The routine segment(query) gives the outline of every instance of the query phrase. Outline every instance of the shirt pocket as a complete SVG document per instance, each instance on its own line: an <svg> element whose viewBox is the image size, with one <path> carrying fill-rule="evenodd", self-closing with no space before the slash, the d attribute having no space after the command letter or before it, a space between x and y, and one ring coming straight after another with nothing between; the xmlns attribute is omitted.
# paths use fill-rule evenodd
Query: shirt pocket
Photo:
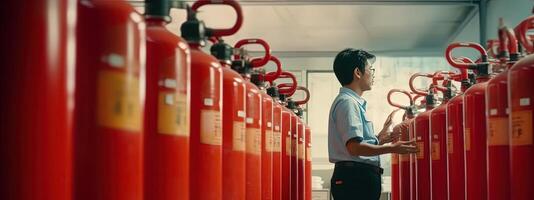
<svg viewBox="0 0 534 200"><path fill-rule="evenodd" d="M368 114L364 113L362 115L362 123L363 121L365 131L364 132L364 140L373 140L375 145L378 145L378 140L374 134L374 127L373 123L367 115Z"/></svg>

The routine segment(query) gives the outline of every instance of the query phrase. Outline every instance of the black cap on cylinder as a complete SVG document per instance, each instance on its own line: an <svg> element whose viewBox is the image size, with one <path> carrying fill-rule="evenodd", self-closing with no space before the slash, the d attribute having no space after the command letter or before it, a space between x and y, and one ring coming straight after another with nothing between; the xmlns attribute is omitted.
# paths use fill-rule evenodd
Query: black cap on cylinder
<svg viewBox="0 0 534 200"><path fill-rule="evenodd" d="M206 33L205 32L206 30L204 22L197 19L196 14L196 12L192 11L189 7L188 10L188 14L187 21L186 21L182 24L180 29L181 31L181 35L187 42L197 44L204 45L206 37Z"/></svg>
<svg viewBox="0 0 534 200"><path fill-rule="evenodd" d="M170 6L169 0L145 0L145 15L150 16L156 17L169 18Z"/></svg>

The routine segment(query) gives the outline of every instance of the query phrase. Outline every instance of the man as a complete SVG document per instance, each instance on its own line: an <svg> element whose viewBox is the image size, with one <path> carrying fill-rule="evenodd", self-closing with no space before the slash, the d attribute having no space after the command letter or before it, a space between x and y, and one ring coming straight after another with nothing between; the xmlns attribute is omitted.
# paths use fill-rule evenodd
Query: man
<svg viewBox="0 0 534 200"><path fill-rule="evenodd" d="M401 141L391 144L387 144L399 138L399 133L390 133L386 131L391 124L391 116L389 116L377 137L374 133L373 125L366 113L367 102L361 97L364 91L370 90L373 82L374 68L371 66L375 60L375 56L363 50L349 49L342 50L335 58L333 68L335 74L342 86L338 95L332 104L330 111L328 132L329 154L329 161L336 164L331 181L331 190L334 200L379 200L381 191L381 176L383 170L380 166L379 154L396 153L403 154L416 153L415 141Z"/></svg>

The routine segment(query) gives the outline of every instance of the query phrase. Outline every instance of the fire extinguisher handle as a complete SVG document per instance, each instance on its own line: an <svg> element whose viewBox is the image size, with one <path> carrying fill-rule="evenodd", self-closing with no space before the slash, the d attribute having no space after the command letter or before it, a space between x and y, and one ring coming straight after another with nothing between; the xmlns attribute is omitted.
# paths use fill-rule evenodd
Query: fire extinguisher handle
<svg viewBox="0 0 534 200"><path fill-rule="evenodd" d="M527 34L528 30L534 28L534 15L531 15L521 22L516 29L516 32L519 37L519 40L528 53L533 53L534 51L534 41L531 35L529 39Z"/></svg>
<svg viewBox="0 0 534 200"><path fill-rule="evenodd" d="M413 81L418 77L434 78L432 74L420 73L414 73L410 78L409 82L409 86L413 93L414 93L418 95L428 95L428 92L416 89L413 85Z"/></svg>
<svg viewBox="0 0 534 200"><path fill-rule="evenodd" d="M306 96L304 100L296 101L294 102L298 105L302 105L305 104L309 101L310 97L310 93L308 89L307 88L302 86L298 86L296 90L300 90L305 92L306 94Z"/></svg>
<svg viewBox="0 0 534 200"><path fill-rule="evenodd" d="M273 56L271 56L270 59L270 61L272 61L276 64L277 70L274 72L270 72L265 74L264 76L264 80L270 82L270 83L275 80L281 75L282 71L282 65L280 61L277 57ZM252 61L254 61L253 59Z"/></svg>
<svg viewBox="0 0 534 200"><path fill-rule="evenodd" d="M252 67L260 67L266 65L269 61L271 57L271 51L270 46L265 40L256 38L252 38L248 39L243 39L238 41L234 46L235 50L241 48L246 45L257 44L263 47L265 53L263 57L253 58L251 62ZM240 55L236 55L235 54L234 59L240 59Z"/></svg>
<svg viewBox="0 0 534 200"><path fill-rule="evenodd" d="M391 96L395 93L402 93L407 95L405 96L408 96L410 104L411 107L414 103L412 97L412 95L408 91L400 89L391 89L388 93L387 98L388 102L391 106L406 110L409 106L404 106L396 103L391 100Z"/></svg>
<svg viewBox="0 0 534 200"><path fill-rule="evenodd" d="M293 74L289 72L283 71L279 77L278 78L278 79L283 78L290 78L292 82L290 83L283 83L278 85L279 92L280 94L284 94L289 96L293 95L296 90L298 84L296 78ZM270 84L272 85L273 83L271 80Z"/></svg>
<svg viewBox="0 0 534 200"><path fill-rule="evenodd" d="M208 41L212 43L213 44L215 44L219 41L220 37L212 36L210 37L208 37Z"/></svg>
<svg viewBox="0 0 534 200"><path fill-rule="evenodd" d="M473 63L460 63L454 60L453 56L452 55L452 51L457 48L471 48L476 50L480 53L481 57L480 55L481 62L487 62L487 53L485 49L479 44L471 42L457 42L453 43L450 43L445 52L445 55L446 59L450 65L456 68L458 68L475 69L477 65Z"/></svg>
<svg viewBox="0 0 534 200"><path fill-rule="evenodd" d="M241 7L236 1L232 0L198 0L192 5L191 9L195 12L197 12L199 8L205 5L227 5L233 8L236 13L237 18L235 23L231 28L225 29L210 29L211 31L211 35L214 36L229 36L235 34L241 27L243 23L243 15Z"/></svg>
<svg viewBox="0 0 534 200"><path fill-rule="evenodd" d="M499 28L498 32L499 38L499 47L501 51L506 51L510 53L511 54L517 54L518 52L518 42L514 32L509 28L508 28L504 26L500 28ZM508 44L508 46L507 47L504 45Z"/></svg>
<svg viewBox="0 0 534 200"><path fill-rule="evenodd" d="M497 52L495 52L495 46L498 45L499 45L500 48L500 45L499 40L493 39L491 39L487 41L487 51L489 55L490 56L494 58L496 58L499 53ZM501 50L499 49L498 49L499 51Z"/></svg>

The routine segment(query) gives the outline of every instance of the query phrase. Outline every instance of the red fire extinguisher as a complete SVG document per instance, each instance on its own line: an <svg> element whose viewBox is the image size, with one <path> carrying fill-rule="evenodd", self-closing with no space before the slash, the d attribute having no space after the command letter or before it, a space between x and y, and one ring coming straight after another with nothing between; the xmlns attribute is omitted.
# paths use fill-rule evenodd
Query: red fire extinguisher
<svg viewBox="0 0 534 200"><path fill-rule="evenodd" d="M75 0L39 0L35 1L5 1L0 9L5 17L2 23L1 44L5 46L2 55L3 65L0 69L0 91L2 95L0 102L0 163L0 199L15 199L20 200L43 199L68 200L72 199L73 171L72 159L73 155L72 132L75 71L75 32L77 7Z"/></svg>
<svg viewBox="0 0 534 200"><path fill-rule="evenodd" d="M246 90L245 81L242 76L231 68L231 60L234 52L234 48L225 43L220 37L217 41L211 48L211 53L220 61L223 66L223 99L225 103L223 106L223 193L223 199L246 199L246 140L245 136L246 128L245 124L246 110L245 106L246 100ZM248 39L243 41L243 44L259 44L265 49L265 55L260 59L268 61L270 57L270 47L265 41L261 40Z"/></svg>
<svg viewBox="0 0 534 200"><path fill-rule="evenodd" d="M144 150L145 154L144 167L144 190L146 199L189 199L189 194L189 117L189 112L190 64L190 50L186 42L181 38L171 33L165 26L170 20L169 16L170 6L168 0L152 0L146 2L146 11L145 16L147 27L147 42L146 97L144 125Z"/></svg>
<svg viewBox="0 0 534 200"><path fill-rule="evenodd" d="M417 77L422 77L433 78L433 74L427 74L417 73L412 75L409 82L410 87L413 92L419 95L424 95L425 97L426 111L420 114L414 118L414 134L419 151L416 156L416 168L415 172L416 176L416 199L431 199L431 168L430 152L431 154L430 137L430 131L429 122L431 110L435 107L435 101L433 83L429 88L428 92L418 90L413 87L413 81Z"/></svg>
<svg viewBox="0 0 534 200"><path fill-rule="evenodd" d="M410 155L402 155L392 154L392 199L410 200L410 185L411 172L410 165ZM405 115L402 122L394 127L394 130L400 129L401 135L400 140L405 141L409 141L409 125L415 116L416 111L412 97L412 95L407 91L399 89L393 89L388 92L387 100L388 98L388 103L394 107L405 110ZM396 93L402 93L408 96L409 102L409 106L405 106L395 103L391 99L392 95Z"/></svg>
<svg viewBox="0 0 534 200"><path fill-rule="evenodd" d="M460 77L456 75L451 77L453 80L461 82L461 93L448 101L446 109L447 144L448 176L448 180L449 200L465 200L465 165L463 123L463 92L472 85L467 74L467 69L461 69ZM458 59L459 62L470 63L474 63L469 59L464 57Z"/></svg>
<svg viewBox="0 0 534 200"><path fill-rule="evenodd" d="M306 144L305 159L305 165L304 163L305 169L305 174L304 172L305 178L305 193L304 191L305 196L304 200L312 200L312 165L312 153L311 149L312 145L311 140L311 128L307 125L305 128L305 140Z"/></svg>
<svg viewBox="0 0 534 200"><path fill-rule="evenodd" d="M509 118L508 101L507 97L508 93L507 89L508 79L508 72L507 68L511 67L518 59L517 40L514 33L511 29L502 26L499 30L499 48L500 52L496 55L499 60L501 60L500 67L504 70L488 81L486 101L487 130L488 144L487 148L488 162L488 200L506 199L510 199L510 183L509 150L510 146L509 139ZM508 43L508 47L504 46ZM496 72L494 66L494 73Z"/></svg>
<svg viewBox="0 0 534 200"><path fill-rule="evenodd" d="M191 48L191 95L190 146L190 173L192 176L190 180L190 195L191 199L222 199L223 195L222 188L222 173L223 169L222 158L222 154L223 126L222 121L223 97L222 93L223 81L223 69L216 58L201 51L201 46L204 45L206 37L232 35L241 27L242 21L242 12L240 6L234 0L212 1L202 0L194 3L191 9L188 13L188 20L181 27L182 37L187 40ZM230 6L236 11L237 17L236 23L230 29L214 29L204 28L204 23L196 18L196 13L199 8L209 4L221 4Z"/></svg>
<svg viewBox="0 0 534 200"><path fill-rule="evenodd" d="M438 72L437 76L433 76L436 78L443 75L445 79L443 82L443 86L435 85L435 88L443 94L441 104L430 112L430 123L431 151L430 156L431 160L432 198L434 200L448 200L448 174L447 141L446 112L447 102L454 96L452 88L452 84L450 77L458 75L451 72Z"/></svg>
<svg viewBox="0 0 534 200"><path fill-rule="evenodd" d="M476 70L476 76L477 83L465 91L464 96L464 130L465 138L466 194L467 199L487 199L487 190L485 186L487 185L487 147L485 105L487 81L489 80L487 54L485 50L481 45L474 43L451 43L446 50L446 57L448 61L453 67L460 68L464 68ZM481 62L477 64L459 63L453 60L451 55L452 50L459 47L472 48L478 51L481 55Z"/></svg>
<svg viewBox="0 0 534 200"><path fill-rule="evenodd" d="M232 68L240 72L246 81L247 99L246 97L247 110L246 127L247 131L245 136L247 143L246 147L247 151L246 160L246 199L262 199L263 186L262 181L262 176L263 166L262 162L263 140L265 133L263 126L267 126L267 122L263 121L264 113L269 111L269 116L272 117L272 98L264 93L258 86L251 81L258 83L270 78L253 70L253 68L261 67L265 64L264 59L255 58L251 60L247 57L248 55L243 54L235 57L239 59L234 62ZM258 39L245 39L237 42L234 48L239 49L244 45L257 43ZM277 64L277 68L281 73L281 66L279 62ZM271 60L278 61L277 59L270 56L267 61ZM272 119L268 121L272 131ZM270 107L265 111L265 106ZM264 100L266 101L264 106ZM268 184L271 184L270 180Z"/></svg>
<svg viewBox="0 0 534 200"><path fill-rule="evenodd" d="M75 172L74 199L143 199L143 124L145 97L145 51L145 24L142 17L125 1L84 0L78 2L78 22L76 40L76 95L74 103L75 108L74 123Z"/></svg>
<svg viewBox="0 0 534 200"><path fill-rule="evenodd" d="M271 96L268 95L266 89L266 82L270 82L277 78L281 74L282 70L281 62L275 56L271 56L270 60L274 62L277 67L277 71L273 73L266 74L262 71L258 71L252 76L253 83L255 83L262 92L262 123L263 121L262 128L262 200L272 200L273 186L272 187L273 180L273 165L273 136L274 132L273 121L273 116L274 102Z"/></svg>
<svg viewBox="0 0 534 200"><path fill-rule="evenodd" d="M510 155L511 195L510 199L517 199L519 200L530 199L534 193L531 186L534 185L534 173L532 169L534 166L534 162L531 158L533 154L534 145L533 134L534 93L532 89L534 73L534 55L531 54L521 59L510 68L508 75L508 99L510 114L509 112L510 148ZM534 27L534 16L530 16L519 25L518 37L526 52L530 53L534 52L533 39L531 35L529 39L526 33Z"/></svg>
<svg viewBox="0 0 534 200"><path fill-rule="evenodd" d="M297 173L298 181L297 179L298 187L298 200L305 200L305 194L306 190L305 185L306 179L311 179L311 177L306 177L305 171L306 165L305 167L306 161L306 148L307 141L305 140L306 128L307 127L305 123L302 119L302 115L303 113L302 109L302 105L306 104L310 98L310 93L308 89L298 85L297 89L305 92L306 96L304 100L295 101L298 111L299 115L300 127L298 127L298 138L299 140L297 152Z"/></svg>
<svg viewBox="0 0 534 200"><path fill-rule="evenodd" d="M281 161L282 165L281 170L281 192L282 200L291 200L291 167L293 163L291 162L292 152L292 126L293 121L292 120L293 112L286 107L285 96L291 94L295 92L297 86L296 77L292 74L288 72L282 72L279 78L290 78L293 82L289 84L281 84L277 86L280 100L282 106L282 125L281 132L282 130L281 141Z"/></svg>

